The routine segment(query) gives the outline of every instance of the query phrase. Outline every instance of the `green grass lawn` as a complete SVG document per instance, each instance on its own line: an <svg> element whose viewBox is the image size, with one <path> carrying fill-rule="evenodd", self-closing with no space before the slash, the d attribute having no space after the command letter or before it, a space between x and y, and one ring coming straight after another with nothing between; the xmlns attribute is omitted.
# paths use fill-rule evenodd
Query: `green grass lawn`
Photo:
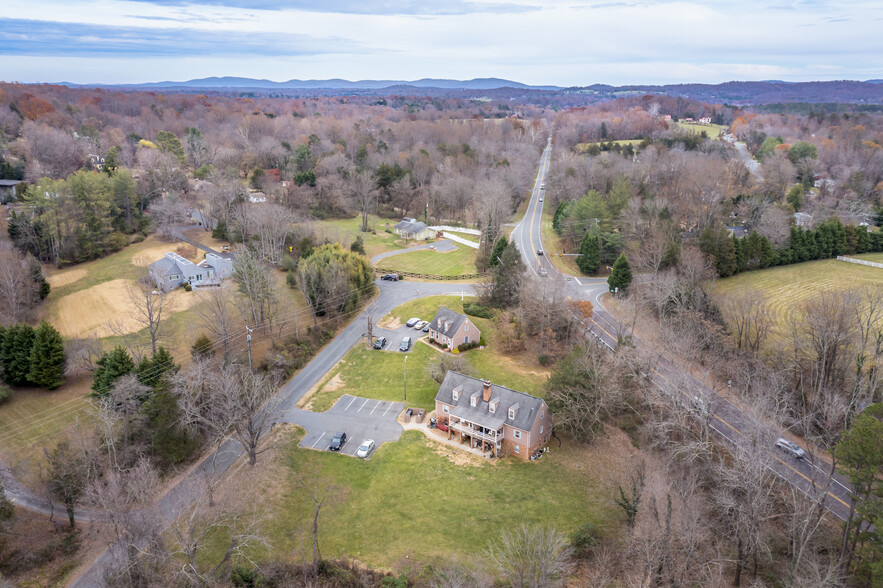
<svg viewBox="0 0 883 588"><path fill-rule="evenodd" d="M613 534L622 526L612 497L615 487L612 473L591 457L588 447L553 444L552 453L535 463L511 459L492 464L477 458L460 466L443 455L453 450L429 441L422 433L409 431L397 442L381 446L367 461L297 447L298 434L283 448L281 457L288 469L289 483L278 503L271 506L274 515L265 530L271 539L272 551L269 557L297 558L302 546L309 548L312 503L295 483L298 478L319 480L338 488L331 503L320 512L320 547L323 557L353 557L371 566L390 567L406 557L413 563L438 563L452 557L481 558L490 540L504 530L524 523L550 526L567 535L589 520Z"/></svg>
<svg viewBox="0 0 883 588"><path fill-rule="evenodd" d="M718 137L722 133L727 132L728 127L724 125L720 125L710 124L677 122L669 121L669 124L673 124L677 126L679 130L696 133L700 133L704 130L709 138L714 139Z"/></svg>
<svg viewBox="0 0 883 588"><path fill-rule="evenodd" d="M44 461L42 450L43 445L51 448L59 440L59 435L79 423L87 430L91 430L93 426L88 416L89 403L85 396L89 390L91 379L70 381L55 392L30 388L17 388L10 399L0 404L0 455L7 466L20 468L19 473L25 483L37 485L38 479L38 464Z"/></svg>
<svg viewBox="0 0 883 588"><path fill-rule="evenodd" d="M319 233L333 241L341 241L347 246L353 242L357 236L362 236L364 243L366 254L369 258L380 253L404 248L405 244L397 235L385 232L384 228L388 224L393 227L399 221L391 219L382 219L372 214L369 218L369 225L374 232L361 233L361 215L348 219L337 219L316 221L312 222Z"/></svg>
<svg viewBox="0 0 883 588"><path fill-rule="evenodd" d="M600 145L603 143L611 143L616 144L622 146L631 145L637 147L644 139L634 139L632 140L620 140L610 141L583 143L576 144L575 147L578 151L583 152L587 151L592 145Z"/></svg>
<svg viewBox="0 0 883 588"><path fill-rule="evenodd" d="M859 259L879 263L883 263L883 253L867 253L863 254L851 255L848 257L853 257Z"/></svg>
<svg viewBox="0 0 883 588"><path fill-rule="evenodd" d="M404 355L395 351L399 342L396 338L390 342L392 351L367 350L361 341L349 351L337 368L329 372L312 399L311 408L315 411L326 411L344 394L393 401L402 401L404 394ZM488 344L485 349L473 349L462 354L472 367L476 376L513 389L541 396L549 371L533 365L535 358L505 356L494 347L494 333L493 320L470 317ZM409 406L434 409L434 401L439 385L429 376L428 363L442 352L416 340L407 363L407 402ZM462 313L462 303L459 297L445 296L433 296L412 301L396 308L390 314L403 323L414 316L430 321L441 305ZM414 337L423 335L414 330Z"/></svg>
<svg viewBox="0 0 883 588"><path fill-rule="evenodd" d="M715 282L711 292L714 299L719 305L727 296L739 296L745 289L752 288L762 291L772 306L776 319L776 328L772 333L773 337L782 339L786 334L788 317L794 312L798 312L802 303L825 291L842 290L864 284L876 284L883 289L883 270L834 260L820 260L748 272Z"/></svg>
<svg viewBox="0 0 883 588"><path fill-rule="evenodd" d="M457 250L444 253L440 253L434 250L421 250L404 253L381 260L378 264L379 266L392 271L402 271L449 276L472 274L476 273L475 262L476 250L464 245L456 244Z"/></svg>

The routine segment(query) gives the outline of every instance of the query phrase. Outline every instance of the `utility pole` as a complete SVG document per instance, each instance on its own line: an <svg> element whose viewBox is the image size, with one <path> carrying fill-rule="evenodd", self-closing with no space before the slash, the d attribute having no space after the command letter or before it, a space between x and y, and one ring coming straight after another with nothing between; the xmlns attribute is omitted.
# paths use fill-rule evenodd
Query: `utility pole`
<svg viewBox="0 0 883 588"><path fill-rule="evenodd" d="M405 402L409 401L408 400L408 357L406 354L405 359Z"/></svg>
<svg viewBox="0 0 883 588"><path fill-rule="evenodd" d="M251 334L253 330L246 325L245 327L247 332L247 340L249 363L249 367L251 372L253 372L253 365L251 344L252 338Z"/></svg>

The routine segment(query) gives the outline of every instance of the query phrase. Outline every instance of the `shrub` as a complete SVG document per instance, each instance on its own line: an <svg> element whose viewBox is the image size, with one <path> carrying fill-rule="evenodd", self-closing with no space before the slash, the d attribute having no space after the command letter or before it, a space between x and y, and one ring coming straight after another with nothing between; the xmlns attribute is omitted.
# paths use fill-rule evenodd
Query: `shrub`
<svg viewBox="0 0 883 588"><path fill-rule="evenodd" d="M457 347L452 350L453 355L454 354L459 354L460 352L460 351L459 347Z"/></svg>
<svg viewBox="0 0 883 588"><path fill-rule="evenodd" d="M546 367L550 365L554 362L554 358L547 354L542 354L538 356L538 361L541 366Z"/></svg>
<svg viewBox="0 0 883 588"><path fill-rule="evenodd" d="M493 318L493 310L477 303L469 302L464 302L463 309L465 314L481 318L489 319Z"/></svg>
<svg viewBox="0 0 883 588"><path fill-rule="evenodd" d="M190 283L186 283L184 286L184 290L188 292L190 292L192 291L192 287Z"/></svg>
<svg viewBox="0 0 883 588"><path fill-rule="evenodd" d="M1 403L9 399L13 395L13 390L7 386L0 385L0 403Z"/></svg>
<svg viewBox="0 0 883 588"><path fill-rule="evenodd" d="M584 557L590 554L592 549L600 543L603 534L600 528L592 522L587 522L575 531L571 537L571 544L577 556Z"/></svg>

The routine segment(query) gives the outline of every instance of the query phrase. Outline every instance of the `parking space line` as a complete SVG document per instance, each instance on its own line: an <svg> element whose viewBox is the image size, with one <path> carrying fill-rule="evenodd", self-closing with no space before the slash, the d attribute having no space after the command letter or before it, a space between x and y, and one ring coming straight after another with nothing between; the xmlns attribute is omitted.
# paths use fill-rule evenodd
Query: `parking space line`
<svg viewBox="0 0 883 588"><path fill-rule="evenodd" d="M366 398L364 403L363 404L358 410L357 412L361 412L361 411L367 403L370 400Z"/></svg>
<svg viewBox="0 0 883 588"><path fill-rule="evenodd" d="M374 408L373 408L369 414L369 415L374 413L374 412L381 403L381 401L378 401Z"/></svg>
<svg viewBox="0 0 883 588"><path fill-rule="evenodd" d="M387 407L382 416L385 417L387 413L394 404L393 403L389 403L391 404Z"/></svg>
<svg viewBox="0 0 883 588"><path fill-rule="evenodd" d="M347 411L352 404L354 403L357 398L355 397L353 397L349 404L348 404L344 410L345 411Z"/></svg>
<svg viewBox="0 0 883 588"><path fill-rule="evenodd" d="M324 431L322 434L311 447L311 448L315 448L316 446L323 437L324 437L325 433Z"/></svg>

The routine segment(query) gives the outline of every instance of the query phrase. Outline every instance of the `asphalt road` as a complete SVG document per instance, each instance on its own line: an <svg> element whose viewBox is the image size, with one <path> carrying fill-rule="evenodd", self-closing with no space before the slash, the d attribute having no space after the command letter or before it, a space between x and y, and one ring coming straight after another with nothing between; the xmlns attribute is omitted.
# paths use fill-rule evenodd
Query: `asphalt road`
<svg viewBox="0 0 883 588"><path fill-rule="evenodd" d="M540 188L546 181L550 163L551 141L541 156L538 175L524 219L514 229L510 240L517 244L525 262L537 276L539 267L546 268L547 279L557 281L571 298L590 300L595 308L591 330L597 339L612 350L618 345L621 332L627 331L604 308L602 297L610 291L606 279L572 276L559 271L543 256L537 255L537 250L543 248L541 239L542 203L538 199L545 194ZM748 420L740 407L691 376L662 354L657 354L657 360L647 377L658 386L669 391L673 386L688 402L694 397L703 399L708 409L709 427L721 437L738 446L749 447L755 440L748 433ZM801 460L773 449L774 439L765 440L770 446L769 467L779 476L808 495L815 495L826 486L831 464L808 450L806 458ZM851 502L849 481L837 471L826 491L825 506L834 515L845 520L848 516ZM637 346L647 345L633 336L630 343ZM754 167L748 167L755 174L757 163L752 160Z"/></svg>

